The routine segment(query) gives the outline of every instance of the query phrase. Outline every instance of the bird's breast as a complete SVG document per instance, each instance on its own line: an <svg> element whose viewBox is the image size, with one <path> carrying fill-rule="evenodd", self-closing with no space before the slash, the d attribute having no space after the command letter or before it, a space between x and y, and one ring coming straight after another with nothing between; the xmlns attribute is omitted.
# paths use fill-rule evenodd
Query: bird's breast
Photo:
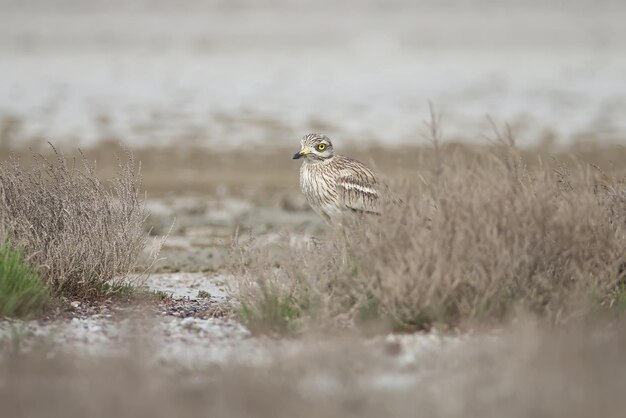
<svg viewBox="0 0 626 418"><path fill-rule="evenodd" d="M328 170L324 169L328 167L320 167L325 164L308 164L304 163L301 168L300 179L301 189L307 200L312 206L323 207L336 204L337 195L336 180Z"/></svg>

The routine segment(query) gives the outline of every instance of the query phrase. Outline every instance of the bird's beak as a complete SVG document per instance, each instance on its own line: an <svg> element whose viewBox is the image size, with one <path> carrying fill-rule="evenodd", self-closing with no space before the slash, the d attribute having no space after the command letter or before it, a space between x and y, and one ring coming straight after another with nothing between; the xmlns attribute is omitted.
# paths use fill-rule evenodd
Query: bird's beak
<svg viewBox="0 0 626 418"><path fill-rule="evenodd" d="M303 156L308 154L311 152L310 149L306 148L302 148L302 150L294 155L292 158L293 159L298 159Z"/></svg>

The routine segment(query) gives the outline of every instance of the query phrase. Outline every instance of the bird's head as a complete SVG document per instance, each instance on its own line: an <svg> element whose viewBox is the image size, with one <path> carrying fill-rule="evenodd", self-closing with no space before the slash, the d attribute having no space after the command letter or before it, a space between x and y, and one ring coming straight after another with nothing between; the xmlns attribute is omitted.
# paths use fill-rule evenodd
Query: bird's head
<svg viewBox="0 0 626 418"><path fill-rule="evenodd" d="M333 157L334 153L333 146L329 138L324 135L315 133L306 135L301 140L301 150L292 157L294 159L298 159L302 157L305 157L307 161L321 161Z"/></svg>

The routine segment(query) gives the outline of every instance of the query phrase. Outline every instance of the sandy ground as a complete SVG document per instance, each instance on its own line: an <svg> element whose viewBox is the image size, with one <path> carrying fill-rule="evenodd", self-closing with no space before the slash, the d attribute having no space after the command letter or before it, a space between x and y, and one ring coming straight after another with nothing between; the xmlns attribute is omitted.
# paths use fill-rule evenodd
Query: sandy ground
<svg viewBox="0 0 626 418"><path fill-rule="evenodd" d="M162 170L167 157L142 150L137 157L145 163L146 182L152 193L165 183L165 190L145 202L149 214L146 229L154 238L152 245L157 245L164 236L169 235L161 250L160 259L144 284L149 289L162 292L172 297L171 302L163 302L146 307L121 307L108 304L103 308L78 305L75 310L53 315L50 319L25 323L3 322L0 326L1 339L9 345L17 341L26 348L44 344L53 352L68 350L79 353L106 356L122 353L142 345L148 346L155 361L187 367L196 364L221 364L266 361L287 351L295 353L305 349L308 343L296 340L277 340L255 336L228 314L236 304L236 291L231 273L233 260L233 240L251 238L263 242L283 240L310 240L323 233L325 225L309 207L297 187L298 163L286 157L276 161L272 169L251 176L264 162L255 162L255 156L243 151L217 158L208 154L199 153L179 159L175 150L166 152L170 166L175 168L176 176ZM441 345L463 343L469 336L418 334L357 339L356 345L370 345L384 352L387 345L400 341L401 351L418 361L422 353L436 353ZM368 154L356 156L367 162L367 155L380 163L380 173L419 173L419 161L429 157L417 150L372 149ZM613 160L613 173L623 173L626 149L617 148L593 149L588 154L581 150L580 159L601 163ZM188 179L200 180L194 194L178 194L187 187ZM98 161L106 165L108 149L101 148L97 152ZM228 194L240 176L243 186L235 195ZM249 166L250 173L240 172L237 162ZM279 154L288 154L289 148L281 148ZM260 179L258 188L250 179ZM547 155L544 159L547 163L551 157ZM161 181L168 178L171 183Z"/></svg>
<svg viewBox="0 0 626 418"><path fill-rule="evenodd" d="M280 205L255 206L243 199L237 198L213 200L197 196L178 199L154 199L147 202L153 214L153 223L162 229L168 228L172 217L176 215L177 221L162 252L162 260L155 273L140 282L149 289L167 294L171 299L144 306L120 306L107 304L93 308L74 301L74 309L47 320L29 321L5 321L0 324L0 340L6 348L17 344L23 352L44 348L48 357L68 354L101 358L132 355L137 350L142 351L142 358L155 364L187 369L210 367L267 367L281 361L343 350L358 350L378 360L363 367L360 374L361 384L390 389L411 387L420 377L420 364L427 358L446 355L448 351L481 337L466 335L427 333L365 337L356 335L318 339L313 336L300 339L284 339L253 335L229 313L237 303L233 277L227 274L232 234L238 224L242 235L254 233L255 239L271 241L284 238L281 232L287 230L303 239L308 239L320 231L321 223L310 210L286 210ZM326 390L340 384L337 376L325 372L307 377L301 384Z"/></svg>
<svg viewBox="0 0 626 418"><path fill-rule="evenodd" d="M356 347L378 361L362 369L362 385L390 389L406 389L420 380L420 365L429 358L441 355L443 359L451 349L457 349L464 344L475 344L477 338L495 339L495 334L479 336L440 334L436 332L380 336L368 338L362 337L312 339L308 337L301 339L279 339L253 335L235 319L197 315L196 306L209 303L227 306L236 302L228 288L229 277L199 273L152 274L145 283L150 289L167 293L174 300L153 309L153 315L133 316L135 309L125 308L130 312L124 317L121 313L124 309L116 308L113 315L107 308L96 314L86 315L77 313L74 317L49 321L4 321L0 326L0 341L8 347L18 344L23 352L43 348L50 359L58 355L70 355L104 358L132 355L137 349L142 351L142 359L157 364L186 369L213 367L266 367L280 360L297 358ZM302 383L327 390L340 382L334 382L335 376L326 373L306 378Z"/></svg>

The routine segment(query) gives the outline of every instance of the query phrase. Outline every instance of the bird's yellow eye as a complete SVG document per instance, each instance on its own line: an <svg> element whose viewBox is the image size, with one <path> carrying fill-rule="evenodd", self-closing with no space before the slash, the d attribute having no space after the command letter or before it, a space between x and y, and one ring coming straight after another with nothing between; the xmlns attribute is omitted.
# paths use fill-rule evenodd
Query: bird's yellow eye
<svg viewBox="0 0 626 418"><path fill-rule="evenodd" d="M316 147L318 151L322 151L326 149L326 144L322 144L324 143L320 144Z"/></svg>

